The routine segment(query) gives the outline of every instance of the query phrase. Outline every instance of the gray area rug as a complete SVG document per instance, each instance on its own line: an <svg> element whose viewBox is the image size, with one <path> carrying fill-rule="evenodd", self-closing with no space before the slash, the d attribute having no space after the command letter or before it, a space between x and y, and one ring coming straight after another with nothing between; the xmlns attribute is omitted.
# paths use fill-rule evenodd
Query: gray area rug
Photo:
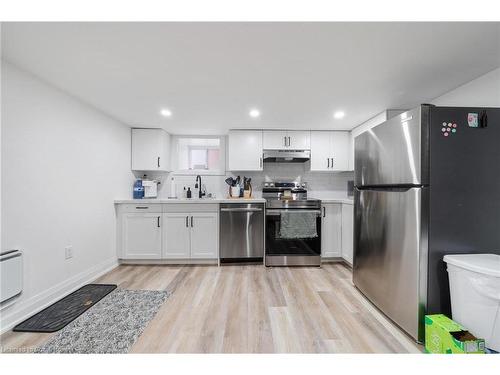
<svg viewBox="0 0 500 375"><path fill-rule="evenodd" d="M153 291L116 289L75 320L53 336L44 344L36 349L35 353L127 353L129 349L137 339L168 297L169 293L165 291Z"/></svg>

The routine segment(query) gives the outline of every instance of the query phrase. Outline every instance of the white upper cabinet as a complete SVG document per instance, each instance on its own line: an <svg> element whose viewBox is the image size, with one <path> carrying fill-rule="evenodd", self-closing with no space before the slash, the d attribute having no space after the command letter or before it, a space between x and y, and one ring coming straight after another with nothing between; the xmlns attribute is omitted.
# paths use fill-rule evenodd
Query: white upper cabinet
<svg viewBox="0 0 500 375"><path fill-rule="evenodd" d="M170 135L162 129L132 129L132 170L139 171L170 171Z"/></svg>
<svg viewBox="0 0 500 375"><path fill-rule="evenodd" d="M329 171L331 164L331 156L333 153L332 149L331 134L333 132L327 131L311 131L311 148L310 171Z"/></svg>
<svg viewBox="0 0 500 375"><path fill-rule="evenodd" d="M348 168L350 171L354 171L354 137L351 131L349 134L350 141L349 142L350 151L349 149L349 157Z"/></svg>
<svg viewBox="0 0 500 375"><path fill-rule="evenodd" d="M237 171L263 171L263 138L261 130L230 130L228 137L228 170Z"/></svg>
<svg viewBox="0 0 500 375"><path fill-rule="evenodd" d="M275 130L263 131L264 145L264 149L269 150L283 150L287 149L296 150L309 150L311 146L311 131Z"/></svg>
<svg viewBox="0 0 500 375"><path fill-rule="evenodd" d="M332 135L332 146L333 152L332 159L332 170L339 171L344 171L349 170L350 140L350 136L349 132L345 131L334 131Z"/></svg>
<svg viewBox="0 0 500 375"><path fill-rule="evenodd" d="M297 150L309 150L311 146L310 138L312 133L309 131L287 131L288 143L288 147L286 148Z"/></svg>
<svg viewBox="0 0 500 375"><path fill-rule="evenodd" d="M264 144L263 148L267 150L272 149L285 149L287 142L287 131L263 131L263 144Z"/></svg>
<svg viewBox="0 0 500 375"><path fill-rule="evenodd" d="M349 170L350 143L351 142L349 132L345 131L311 131L311 171L345 171Z"/></svg>

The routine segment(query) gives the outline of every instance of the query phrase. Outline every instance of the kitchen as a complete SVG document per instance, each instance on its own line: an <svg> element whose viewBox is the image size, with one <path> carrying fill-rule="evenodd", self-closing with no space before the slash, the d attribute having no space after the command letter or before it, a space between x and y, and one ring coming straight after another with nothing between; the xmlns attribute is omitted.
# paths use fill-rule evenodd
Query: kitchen
<svg viewBox="0 0 500 375"><path fill-rule="evenodd" d="M252 261L268 265L302 265L319 266L322 261L333 260L343 261L352 266L352 233L353 201L347 190L352 177L352 141L348 131L244 130L230 130L227 137L209 138L173 138L171 148L170 135L160 129L132 129L132 167L138 176L158 174L158 180L139 180L138 185L152 183L156 185L151 194L146 186L142 200L117 200L118 228L117 232L118 258L126 263L151 259L167 263L213 263L237 261ZM304 217L313 214L309 221L312 233L288 233L289 242L272 234L283 230L280 221L282 212L298 213L302 225L290 229L298 232L309 224ZM227 171L232 177L225 178L215 175L199 176L207 172L220 173L216 168L224 164L225 144L227 144ZM200 169L193 168L190 156L201 151L205 154ZM182 165L189 165L189 169L168 173L172 158ZM240 175L248 176L249 183L243 184ZM330 191L333 180L340 191ZM325 177L314 172L333 172ZM216 140L204 149L199 145ZM217 155L209 161L209 151ZM179 149L188 143L186 153ZM164 167L166 176L157 173ZM227 186L221 186L220 181L225 179ZM187 160L183 161L176 155L183 155ZM158 143L158 139L166 139L165 143ZM211 244L205 241L212 236ZM321 227L330 228L322 232Z"/></svg>
<svg viewBox="0 0 500 375"><path fill-rule="evenodd" d="M2 301L0 305L2 352L73 353L421 353L427 350L425 316L443 314L467 327L485 347L482 351L498 352L498 332L491 312L500 305L494 297L488 314L479 318L460 315L452 283L452 267L467 267L460 255L491 255L478 261L484 274L494 278L500 240L494 228L499 219L496 195L500 182L491 170L500 160L496 147L500 106L500 27L498 22L486 23L146 23L66 23L2 22ZM399 46L403 40L414 48L402 54Z"/></svg>

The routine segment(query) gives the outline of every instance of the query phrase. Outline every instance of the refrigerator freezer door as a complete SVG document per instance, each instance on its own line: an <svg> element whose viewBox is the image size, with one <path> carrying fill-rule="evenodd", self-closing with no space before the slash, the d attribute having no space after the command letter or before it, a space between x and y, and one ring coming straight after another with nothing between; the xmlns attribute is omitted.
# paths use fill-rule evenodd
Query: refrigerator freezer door
<svg viewBox="0 0 500 375"><path fill-rule="evenodd" d="M421 108L428 108L423 106L396 116L377 126L361 134L355 138L355 186L391 185L423 185L427 183L426 178L422 179L421 166L422 145L421 122Z"/></svg>
<svg viewBox="0 0 500 375"><path fill-rule="evenodd" d="M421 229L421 201L424 188L408 188L406 189L376 190L361 190L355 189L355 220L353 279L355 285L364 295L390 318L415 339L419 340L419 322L423 321L419 316L419 310L423 311L425 303L419 295L419 284L420 280L419 276L420 262L425 262L420 253Z"/></svg>

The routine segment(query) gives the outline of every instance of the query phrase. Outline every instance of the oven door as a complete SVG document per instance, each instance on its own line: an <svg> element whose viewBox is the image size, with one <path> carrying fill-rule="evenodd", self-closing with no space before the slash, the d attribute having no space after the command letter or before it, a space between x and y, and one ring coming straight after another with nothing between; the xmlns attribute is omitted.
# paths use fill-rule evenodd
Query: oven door
<svg viewBox="0 0 500 375"><path fill-rule="evenodd" d="M315 257L320 259L321 253L321 211L317 210L316 224L317 232L317 237L293 239L285 238L280 238L281 212L287 210L279 209L266 209L266 259L269 260L269 257L292 257L296 256L305 257ZM269 265L267 260L265 264Z"/></svg>

